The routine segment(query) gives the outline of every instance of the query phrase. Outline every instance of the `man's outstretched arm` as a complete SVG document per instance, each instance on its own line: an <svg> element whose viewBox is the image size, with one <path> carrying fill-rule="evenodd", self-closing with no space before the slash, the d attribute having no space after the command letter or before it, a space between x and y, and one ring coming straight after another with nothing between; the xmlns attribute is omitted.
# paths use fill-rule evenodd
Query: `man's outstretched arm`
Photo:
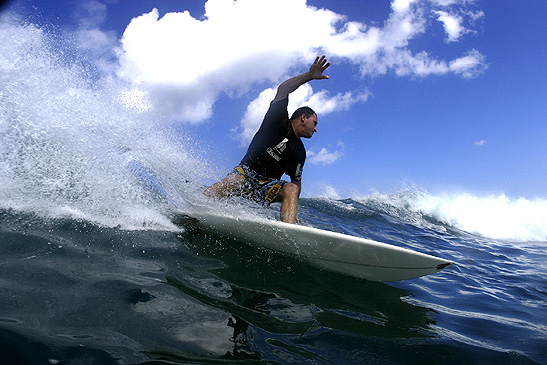
<svg viewBox="0 0 547 365"><path fill-rule="evenodd" d="M276 102L285 99L288 95L294 91L299 87L304 84L312 80L328 79L328 75L323 75L323 73L330 65L330 64L324 55L320 57L316 57L315 61L310 67L309 71L303 74L294 77L287 80L280 84L277 90L277 93L273 101Z"/></svg>

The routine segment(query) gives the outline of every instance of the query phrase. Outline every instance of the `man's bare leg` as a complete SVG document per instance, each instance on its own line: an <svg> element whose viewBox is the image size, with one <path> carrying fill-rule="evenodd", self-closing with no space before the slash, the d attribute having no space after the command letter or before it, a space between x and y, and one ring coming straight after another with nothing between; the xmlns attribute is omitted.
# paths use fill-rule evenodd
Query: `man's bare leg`
<svg viewBox="0 0 547 365"><path fill-rule="evenodd" d="M300 191L300 187L293 183L286 183L283 188L280 195L282 200L280 217L281 221L293 224L297 221L298 202Z"/></svg>
<svg viewBox="0 0 547 365"><path fill-rule="evenodd" d="M208 197L218 199L235 195L239 192L241 188L244 181L244 177L240 175L236 174L230 174L220 181L208 187L203 193Z"/></svg>
<svg viewBox="0 0 547 365"><path fill-rule="evenodd" d="M284 222L293 224L297 221L298 203L299 195L301 190L300 186L294 183L286 183L275 201L281 202L281 208L280 219ZM230 174L222 180L208 187L204 192L205 195L211 198L219 199L236 195L240 190L244 181L244 177L237 174Z"/></svg>

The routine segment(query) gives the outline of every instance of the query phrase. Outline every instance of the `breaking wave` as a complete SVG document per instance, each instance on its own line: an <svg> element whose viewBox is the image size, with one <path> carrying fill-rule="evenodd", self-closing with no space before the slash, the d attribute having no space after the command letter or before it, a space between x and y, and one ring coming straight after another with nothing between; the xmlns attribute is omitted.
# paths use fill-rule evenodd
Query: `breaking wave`
<svg viewBox="0 0 547 365"><path fill-rule="evenodd" d="M354 200L381 211L393 217L398 218L413 224L430 224L431 220L447 225L466 232L494 239L518 241L547 241L547 199L530 200L522 198L512 199L504 195L480 197L465 193L457 194L433 195L423 192L405 191L400 193L391 195L376 194L354 198Z"/></svg>

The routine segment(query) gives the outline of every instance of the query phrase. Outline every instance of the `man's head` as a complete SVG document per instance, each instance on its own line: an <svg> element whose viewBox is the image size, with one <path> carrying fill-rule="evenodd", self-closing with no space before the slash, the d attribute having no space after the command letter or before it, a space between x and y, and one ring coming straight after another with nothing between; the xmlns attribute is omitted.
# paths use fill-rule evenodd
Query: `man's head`
<svg viewBox="0 0 547 365"><path fill-rule="evenodd" d="M317 133L317 123L318 121L316 113L310 108L306 106L297 109L292 115L290 119L294 132L297 137L311 138L316 131Z"/></svg>

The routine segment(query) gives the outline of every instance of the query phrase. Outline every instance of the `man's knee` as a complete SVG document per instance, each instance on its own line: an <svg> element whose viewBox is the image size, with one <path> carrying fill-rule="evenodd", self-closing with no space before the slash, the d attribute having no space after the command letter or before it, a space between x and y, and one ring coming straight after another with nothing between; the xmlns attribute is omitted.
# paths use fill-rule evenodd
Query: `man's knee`
<svg viewBox="0 0 547 365"><path fill-rule="evenodd" d="M283 198L290 197L290 196L294 197L298 197L300 192L300 190L299 186L291 182L287 183L286 183L283 188L282 191Z"/></svg>

